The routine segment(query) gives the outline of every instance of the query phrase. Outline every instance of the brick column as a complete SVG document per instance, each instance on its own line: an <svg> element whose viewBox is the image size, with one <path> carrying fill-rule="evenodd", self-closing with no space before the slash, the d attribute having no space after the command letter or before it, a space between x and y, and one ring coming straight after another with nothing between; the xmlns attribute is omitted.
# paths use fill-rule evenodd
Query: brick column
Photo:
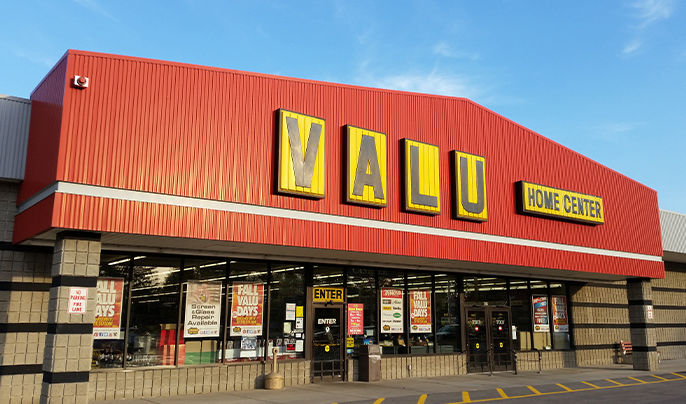
<svg viewBox="0 0 686 404"><path fill-rule="evenodd" d="M88 386L92 355L92 326L94 319L96 294L95 288L99 271L101 245L99 234L64 232L58 234L53 256L52 281L48 311L48 326L44 352L43 369L43 382L41 392L41 403L88 403ZM70 313L70 293L86 290L85 313Z"/></svg>
<svg viewBox="0 0 686 404"><path fill-rule="evenodd" d="M632 358L634 370L643 370L654 371L658 369L658 361L656 343L656 337L653 318L648 318L648 305L652 310L652 289L649 279L641 278L627 280L627 295L629 307L629 314L631 341L633 348Z"/></svg>

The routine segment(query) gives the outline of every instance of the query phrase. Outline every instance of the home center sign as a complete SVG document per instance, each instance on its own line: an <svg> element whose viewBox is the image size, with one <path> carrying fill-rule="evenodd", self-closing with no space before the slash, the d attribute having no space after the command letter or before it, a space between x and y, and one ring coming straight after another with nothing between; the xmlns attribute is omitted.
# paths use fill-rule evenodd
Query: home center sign
<svg viewBox="0 0 686 404"><path fill-rule="evenodd" d="M326 119L281 109L277 113L278 140L276 186L278 193L321 199L325 197L326 171ZM344 176L345 202L379 208L387 207L389 198L387 184L388 179L387 134L378 131L347 125L343 128L345 133ZM440 152L438 146L411 139L401 139L401 147L403 190L403 207L405 211L430 215L439 215L444 205L440 188ZM517 186L518 213L596 225L604 223L604 208L602 198L594 196L521 181ZM487 221L486 157L454 150L450 152L453 218L481 222Z"/></svg>

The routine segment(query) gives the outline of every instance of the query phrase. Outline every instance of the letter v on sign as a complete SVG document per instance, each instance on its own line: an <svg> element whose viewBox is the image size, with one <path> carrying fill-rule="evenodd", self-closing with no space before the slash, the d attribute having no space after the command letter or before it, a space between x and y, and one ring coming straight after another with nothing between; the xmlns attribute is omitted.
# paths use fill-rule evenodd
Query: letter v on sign
<svg viewBox="0 0 686 404"><path fill-rule="evenodd" d="M322 199L325 195L325 120L323 119L286 110L280 109L278 114L279 124L278 174L277 183L279 192L283 193L301 195Z"/></svg>

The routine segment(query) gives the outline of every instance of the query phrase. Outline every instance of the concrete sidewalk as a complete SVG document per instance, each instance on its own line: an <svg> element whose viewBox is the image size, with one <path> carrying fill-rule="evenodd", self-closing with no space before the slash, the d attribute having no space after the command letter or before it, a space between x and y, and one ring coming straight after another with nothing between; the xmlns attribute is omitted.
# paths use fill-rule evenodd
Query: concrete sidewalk
<svg viewBox="0 0 686 404"><path fill-rule="evenodd" d="M486 392L495 392L499 389L525 389L529 386L539 386L580 385L584 382L603 381L607 379L633 380L650 378L654 375L667 375L676 380L680 377L671 373L682 372L682 378L686 379L686 360L662 361L659 371L654 372L636 371L629 365L615 365L608 367L558 369L545 371L541 374L534 372L521 373L517 375L510 372L496 373L491 376L487 374L476 374L427 378L402 379L375 383L355 382L347 382L301 385L291 387L278 391L258 390L218 393L188 396L166 397L126 400L125 403L177 403L189 401L196 403L239 403L254 404L277 403L301 403L316 404L320 403L367 402L372 403L381 398L391 402L395 398L404 402L417 402L423 394L452 397L449 401L462 401L462 392L469 392L473 399L487 396ZM100 404L123 402L119 401L95 401Z"/></svg>

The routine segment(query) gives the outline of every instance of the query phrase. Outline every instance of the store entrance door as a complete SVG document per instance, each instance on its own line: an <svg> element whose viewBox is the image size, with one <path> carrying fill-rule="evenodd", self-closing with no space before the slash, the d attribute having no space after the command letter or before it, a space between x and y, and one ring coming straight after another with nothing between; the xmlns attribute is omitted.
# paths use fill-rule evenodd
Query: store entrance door
<svg viewBox="0 0 686 404"><path fill-rule="evenodd" d="M466 309L467 338L467 370L471 373L514 370L513 365L513 358L511 346L512 340L509 307L485 307L474 307Z"/></svg>
<svg viewBox="0 0 686 404"><path fill-rule="evenodd" d="M342 342L343 334L343 305L333 305L323 306L315 305L313 308L313 326L312 351L313 355L312 360L312 370L313 382L334 381L339 381L343 380L344 368L344 351Z"/></svg>

